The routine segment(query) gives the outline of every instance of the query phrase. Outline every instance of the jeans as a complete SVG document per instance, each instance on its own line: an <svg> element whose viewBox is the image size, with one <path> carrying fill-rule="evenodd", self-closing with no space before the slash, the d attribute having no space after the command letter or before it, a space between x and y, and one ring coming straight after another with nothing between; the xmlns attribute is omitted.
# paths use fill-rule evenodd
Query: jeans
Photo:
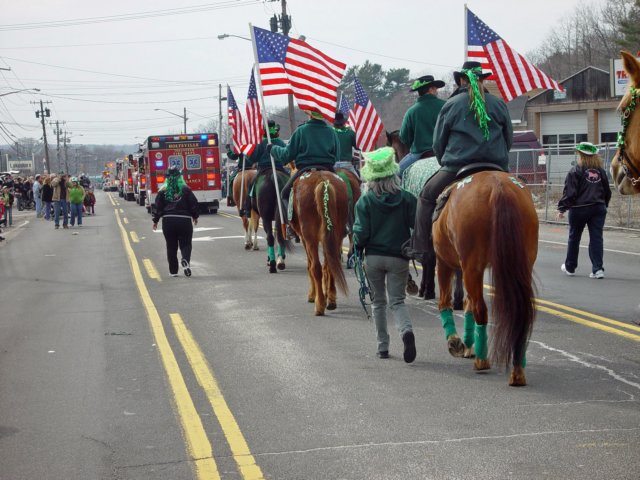
<svg viewBox="0 0 640 480"><path fill-rule="evenodd" d="M65 227L68 223L67 203L66 200L60 200L54 202L55 213L54 218L55 226L60 226L60 215L62 211L63 217L63 224Z"/></svg>
<svg viewBox="0 0 640 480"><path fill-rule="evenodd" d="M50 201L45 201L44 204L44 216L46 220L50 220L51 219L52 209L52 202Z"/></svg>
<svg viewBox="0 0 640 480"><path fill-rule="evenodd" d="M169 270L171 274L177 274L179 267L177 256L178 247L181 253L182 258L189 262L191 258L193 229L192 219L184 217L163 217L162 228L166 243L167 257L169 265Z"/></svg>
<svg viewBox="0 0 640 480"><path fill-rule="evenodd" d="M408 312L408 308L404 301L406 296L405 291L409 270L409 262L401 258L377 255L367 255L365 261L367 274L371 287L373 300L372 307L372 315L375 323L377 334L377 347L379 352L389 351L389 335L387 329L387 304L394 317L396 327L401 337L406 331L412 331L412 325Z"/></svg>
<svg viewBox="0 0 640 480"><path fill-rule="evenodd" d="M42 211L43 203L41 199L37 196L35 197L36 213L37 217L43 216L42 215Z"/></svg>
<svg viewBox="0 0 640 480"><path fill-rule="evenodd" d="M588 227L589 235L589 245L588 249L589 255L592 265L592 274L599 270L604 270L603 265L603 229L607 212L607 207L603 204L595 204L582 207L574 207L569 210L569 236L567 253L565 263L565 267L568 272L575 272L578 265L579 246L582 234L586 225Z"/></svg>
<svg viewBox="0 0 640 480"><path fill-rule="evenodd" d="M74 226L76 217L77 217L79 227L81 224L82 226L82 208L83 208L82 204L77 204L71 203L70 206L70 222L71 226Z"/></svg>

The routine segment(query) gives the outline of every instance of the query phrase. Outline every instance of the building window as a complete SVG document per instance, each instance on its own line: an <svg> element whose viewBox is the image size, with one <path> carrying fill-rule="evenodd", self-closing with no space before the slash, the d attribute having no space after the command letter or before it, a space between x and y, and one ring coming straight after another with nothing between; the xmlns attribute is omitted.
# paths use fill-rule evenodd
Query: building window
<svg viewBox="0 0 640 480"><path fill-rule="evenodd" d="M600 140L601 143L616 143L617 141L617 132L603 132L605 133L601 133Z"/></svg>
<svg viewBox="0 0 640 480"><path fill-rule="evenodd" d="M572 155L575 153L573 148L576 144L587 140L587 134L582 133L578 134L570 134L548 135L543 135L543 146L550 150L550 154L557 155Z"/></svg>

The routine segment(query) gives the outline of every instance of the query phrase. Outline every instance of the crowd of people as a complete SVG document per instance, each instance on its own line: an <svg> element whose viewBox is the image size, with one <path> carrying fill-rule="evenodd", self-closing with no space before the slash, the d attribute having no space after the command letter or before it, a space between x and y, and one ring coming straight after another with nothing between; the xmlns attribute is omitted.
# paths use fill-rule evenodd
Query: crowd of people
<svg viewBox="0 0 640 480"><path fill-rule="evenodd" d="M65 229L75 225L82 226L82 215L95 215L95 206L96 200L90 180L86 175L75 177L62 173L49 175L21 176L14 177L11 173L6 173L0 180L0 223L3 227L8 228L14 225L13 215L15 207L21 211L26 209L35 210L36 218L41 218L47 221L53 221L56 229L60 228L60 221ZM0 241L5 239L0 234Z"/></svg>

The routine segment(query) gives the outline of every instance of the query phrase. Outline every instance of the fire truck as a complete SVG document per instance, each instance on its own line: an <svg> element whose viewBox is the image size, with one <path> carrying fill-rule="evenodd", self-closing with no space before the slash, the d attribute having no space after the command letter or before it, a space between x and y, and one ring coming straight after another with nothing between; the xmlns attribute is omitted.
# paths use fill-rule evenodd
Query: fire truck
<svg viewBox="0 0 640 480"><path fill-rule="evenodd" d="M120 197L123 197L125 200L130 201L134 200L134 189L133 176L135 169L133 159L133 155L130 154L119 161L119 181Z"/></svg>
<svg viewBox="0 0 640 480"><path fill-rule="evenodd" d="M200 207L213 213L217 213L222 195L220 156L218 137L217 133L205 133L201 134L149 136L143 145L142 154L146 176L146 202L147 210L152 213L157 193L165 181L165 173L169 167L176 166L181 170L186 183L198 200Z"/></svg>
<svg viewBox="0 0 640 480"><path fill-rule="evenodd" d="M146 186L147 178L145 172L145 166L144 155L142 151L141 151L133 155L133 163L135 167L133 175L134 193L134 197L137 203L141 206L145 206L146 192Z"/></svg>

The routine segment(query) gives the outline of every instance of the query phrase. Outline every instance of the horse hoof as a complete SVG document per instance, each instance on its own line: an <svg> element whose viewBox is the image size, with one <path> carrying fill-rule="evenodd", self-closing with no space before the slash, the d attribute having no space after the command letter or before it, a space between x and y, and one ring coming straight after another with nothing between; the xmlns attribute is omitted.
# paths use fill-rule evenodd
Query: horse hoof
<svg viewBox="0 0 640 480"><path fill-rule="evenodd" d="M323 311L319 311L317 309L314 313L315 316L324 316L324 312Z"/></svg>
<svg viewBox="0 0 640 480"><path fill-rule="evenodd" d="M308 298L308 303L315 303L315 298L311 297Z"/></svg>
<svg viewBox="0 0 640 480"><path fill-rule="evenodd" d="M448 336L450 337L447 340L447 345L449 353L454 357L458 358L463 357L465 347L463 342L456 334Z"/></svg>
<svg viewBox="0 0 640 480"><path fill-rule="evenodd" d="M252 249L255 251L256 251L260 250L258 246L259 245L254 245Z"/></svg>
<svg viewBox="0 0 640 480"><path fill-rule="evenodd" d="M252 248L252 244L250 243L246 243L244 248L246 249L244 250L251 250Z"/></svg>
<svg viewBox="0 0 640 480"><path fill-rule="evenodd" d="M277 264L277 269L281 270L285 270L286 266L284 262L282 262Z"/></svg>
<svg viewBox="0 0 640 480"><path fill-rule="evenodd" d="M464 310L464 303L465 302L461 301L460 302L454 301L453 305L453 309L456 310Z"/></svg>
<svg viewBox="0 0 640 480"><path fill-rule="evenodd" d="M423 295L424 300L432 300L436 298L435 291L425 291L424 296Z"/></svg>
<svg viewBox="0 0 640 480"><path fill-rule="evenodd" d="M414 280L410 279L407 283L406 288L406 293L409 295L416 295L418 292L418 287Z"/></svg>
<svg viewBox="0 0 640 480"><path fill-rule="evenodd" d="M489 360L476 358L474 361L474 369L477 371L481 371L490 369L491 367Z"/></svg>
<svg viewBox="0 0 640 480"><path fill-rule="evenodd" d="M465 344L463 355L464 358L475 358L475 354L473 346L467 348Z"/></svg>
<svg viewBox="0 0 640 480"><path fill-rule="evenodd" d="M277 273L277 269L276 266L275 261L271 261L269 264L269 273Z"/></svg>
<svg viewBox="0 0 640 480"><path fill-rule="evenodd" d="M524 370L522 367L514 367L510 375L509 382L508 381L509 386L526 386L526 380Z"/></svg>
<svg viewBox="0 0 640 480"><path fill-rule="evenodd" d="M418 295L421 299L424 295L424 288L420 287L419 292L418 290Z"/></svg>
<svg viewBox="0 0 640 480"><path fill-rule="evenodd" d="M331 302L327 304L327 310L335 310L337 308L337 304L335 302Z"/></svg>

